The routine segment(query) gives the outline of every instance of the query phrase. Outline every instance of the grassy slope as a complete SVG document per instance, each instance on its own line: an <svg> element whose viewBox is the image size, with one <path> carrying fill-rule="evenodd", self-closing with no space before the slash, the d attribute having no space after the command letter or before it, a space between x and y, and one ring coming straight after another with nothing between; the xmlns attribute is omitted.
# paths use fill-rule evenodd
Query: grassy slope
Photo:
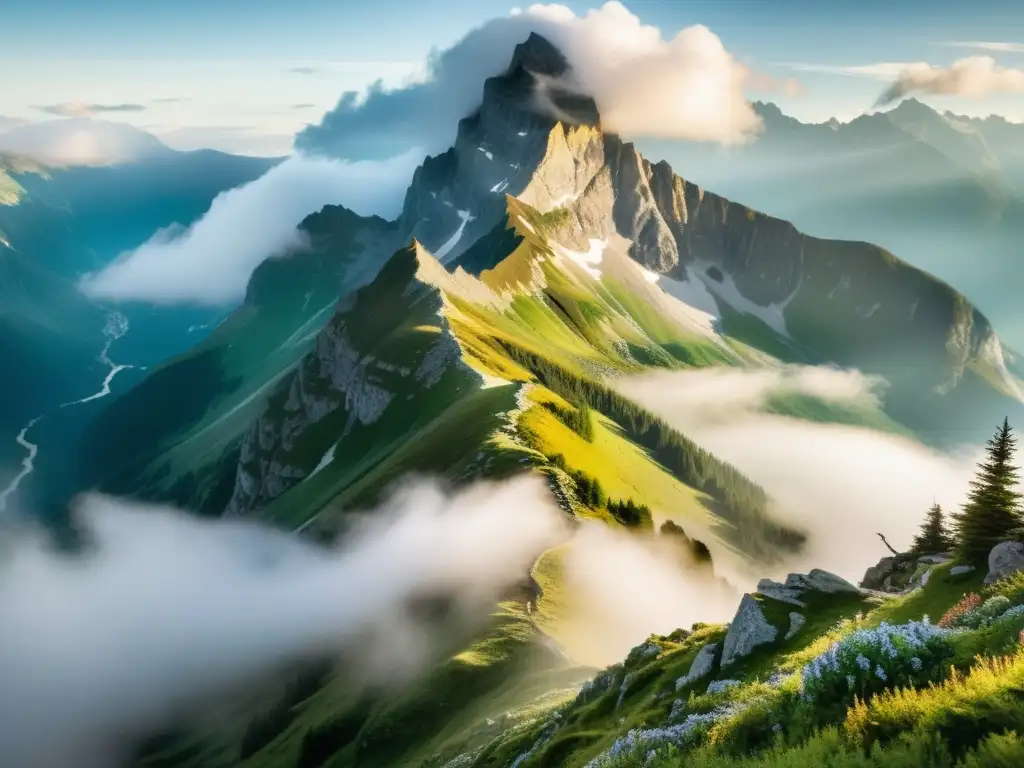
<svg viewBox="0 0 1024 768"><path fill-rule="evenodd" d="M654 660L610 668L619 675L610 690L578 704L551 704L546 710L532 711L533 725L510 728L494 739L470 765L504 767L535 744L556 711L562 725L545 745L520 764L525 768L551 765L582 766L609 748L616 739L634 728L663 726L674 700L687 701L687 712L709 711L716 706L759 698L767 700L769 710L779 701L779 690L762 684L774 672L793 673L853 628L918 620L927 615L937 619L967 592L980 590L980 572L951 576L949 564L935 568L927 585L899 598L815 595L805 612L809 621L791 640L777 639L726 670L716 667L710 676L676 691L674 682L687 672L700 646L724 639L725 627L695 625L693 634L683 639L652 638L662 649ZM958 638L954 664L965 671L975 665L975 654L997 655L1016 650L1016 633L1024 623L1023 617L1011 626L983 630ZM711 745L696 750L693 759L661 755L653 764L659 766L696 765L748 765L731 752L735 729L743 727L743 717L712 730ZM751 758L749 765L802 767L813 763L802 762L830 739L828 731L811 733L811 749L792 745L762 758ZM788 614L795 606L759 597L765 617L783 631L788 625ZM705 694L709 682L720 679L740 680L742 684L720 694ZM619 704L623 672L633 674L626 693ZM863 765L913 765L894 756L893 762L867 762ZM639 762L621 761L614 768L640 765L645 755L638 755ZM1015 678L1008 678L1002 685L1013 687ZM835 765L862 765L854 761ZM861 613L861 621L849 621ZM837 742L840 753L846 748Z"/></svg>
<svg viewBox="0 0 1024 768"><path fill-rule="evenodd" d="M653 314L629 295L644 278L634 264L606 261L607 279L599 283L567 258L557 257L544 240L544 219L517 202L509 202L518 235L514 252L475 279L461 272L449 277L421 268L418 279L435 282L444 299L442 312L461 348L464 362L496 385L466 393L455 387L437 387L429 420L408 424L408 410L384 417L364 439L339 445L333 461L260 511L261 516L285 527L299 527L311 521L329 533L345 510L372 503L390 483L409 472L430 472L453 479L502 476L528 465L550 472L543 455L527 447L505 430L519 384L535 378L505 353L502 343L556 358L567 368L589 376L635 372L651 365L678 368L691 364L740 361L744 358L677 321L668 313ZM526 614L522 603L503 603L492 627L460 653L456 653L415 686L358 712L358 696L337 679L294 708L294 717L272 741L244 764L255 766L292 766L307 733L323 733L333 758L329 765L426 765L434 753L454 754L494 735L486 719L523 704L559 683L550 673L558 665L540 641L545 630L556 637L560 613L572 607L559 601L556 560L544 557L533 574L545 591L538 613ZM538 441L543 454L563 454L569 467L599 477L610 497L630 498L650 506L659 516L704 523L711 515L709 498L676 480L602 414L594 413L594 441L583 440L537 402L561 400L545 388L534 385L521 423ZM237 748L241 725L200 746L191 765L228 765ZM223 413L177 445L189 456L196 455L194 441L216 444L213 434L225 420ZM686 660L678 655L665 661L665 681L677 673ZM608 518L606 511L580 508L581 514ZM401 363L400 356L384 355L392 363Z"/></svg>

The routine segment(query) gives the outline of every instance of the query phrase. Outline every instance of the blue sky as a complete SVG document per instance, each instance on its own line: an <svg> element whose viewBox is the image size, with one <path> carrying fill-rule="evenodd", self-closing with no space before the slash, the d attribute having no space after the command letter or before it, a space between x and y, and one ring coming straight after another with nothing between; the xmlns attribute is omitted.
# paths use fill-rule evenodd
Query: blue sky
<svg viewBox="0 0 1024 768"><path fill-rule="evenodd" d="M57 0L1 0L0 31L0 116L29 120L50 118L42 108L61 104L136 105L142 109L103 112L99 117L130 122L155 133L175 147L209 146L259 154L285 153L295 132L333 106L342 91L363 88L378 77L395 86L418 73L432 47L447 47L485 19L507 15L515 1L447 0L442 3L401 0ZM698 23L708 25L736 57L767 75L799 78L806 92L797 98L773 97L788 112L803 119L849 118L868 108L885 84L884 80L842 72L842 67L917 61L941 65L979 51L947 44L961 40L1024 44L1024 4L1011 0L976 0L972 3L910 0L703 0L626 0L626 7L669 37L683 27ZM937 107L975 115L995 113L1024 121L1024 94L973 100L944 96L925 99ZM1024 67L1024 45L1020 51L991 53L1003 66ZM565 2L579 15L600 2Z"/></svg>

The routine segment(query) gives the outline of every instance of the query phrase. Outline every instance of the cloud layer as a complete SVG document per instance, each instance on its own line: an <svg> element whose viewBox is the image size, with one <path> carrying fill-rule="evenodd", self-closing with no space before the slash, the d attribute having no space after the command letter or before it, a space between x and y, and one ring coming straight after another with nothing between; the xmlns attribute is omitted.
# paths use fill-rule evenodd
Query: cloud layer
<svg viewBox="0 0 1024 768"><path fill-rule="evenodd" d="M187 229L180 227L160 231L139 248L123 256L103 270L83 278L82 288L91 297L114 300L221 305L239 301L244 295L249 276L263 260L302 244L297 226L307 215L329 204L341 204L362 215L396 216L400 211L405 189L424 154L416 149L383 162L346 162L322 158L292 157L254 181L218 195L207 213Z"/></svg>
<svg viewBox="0 0 1024 768"><path fill-rule="evenodd" d="M534 31L546 37L566 54L581 85L594 96L606 127L631 137L671 137L733 144L742 142L760 129L760 120L743 94L753 74L730 54L716 35L702 25L683 28L673 39L665 39L658 28L644 25L619 2L611 2L580 17L562 5L535 5L504 18L492 20L469 33L450 48L432 55L423 81L390 91L378 83L365 94L347 91L320 124L305 128L296 138L296 148L350 158L385 158L416 144L433 153L448 147L454 139L457 122L480 104L484 79L503 72L515 47Z"/></svg>
<svg viewBox="0 0 1024 768"><path fill-rule="evenodd" d="M1024 93L1024 69L1000 66L990 56L971 56L954 62L948 67L938 67L923 62L907 65L898 75L895 81L878 98L876 106L886 105L915 92L930 94L953 95L971 98L983 98L996 93Z"/></svg>
<svg viewBox="0 0 1024 768"><path fill-rule="evenodd" d="M657 413L712 452L729 461L773 494L786 518L811 532L808 549L790 568L824 567L850 579L862 578L865 568L887 554L875 534L882 532L897 547L908 546L928 507L936 500L948 511L960 508L982 450L972 445L952 454L939 453L907 438L857 427L815 423L764 413L759 410L775 394L798 391L826 400L864 405L877 397L876 383L855 373L813 368L791 368L772 371L713 370L696 372L655 374L622 381L621 390ZM716 552L716 565L725 565ZM750 580L765 575L750 573ZM742 563L731 564L742 571Z"/></svg>
<svg viewBox="0 0 1024 768"><path fill-rule="evenodd" d="M501 592L524 579L535 556L567 535L562 518L541 481L534 478L473 487L452 496L428 482L410 486L354 528L342 549L326 550L263 526L241 521L201 521L167 508L143 507L100 497L86 498L77 512L92 545L82 556L59 555L31 535L5 539L0 554L0 614L5 618L0 646L0 763L9 766L103 768L116 765L131 741L166 724L171 716L279 668L280 664L346 648L362 673L406 671L429 656L428 637L409 610L410 599L446 596L462 616L484 618ZM360 642L371 633L374 643Z"/></svg>

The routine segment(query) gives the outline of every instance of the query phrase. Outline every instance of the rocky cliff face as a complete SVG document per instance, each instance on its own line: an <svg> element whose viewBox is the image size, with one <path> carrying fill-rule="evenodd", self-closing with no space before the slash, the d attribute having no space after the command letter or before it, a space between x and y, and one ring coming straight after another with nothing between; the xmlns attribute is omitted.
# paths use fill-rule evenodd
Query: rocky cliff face
<svg viewBox="0 0 1024 768"><path fill-rule="evenodd" d="M903 263L884 250L865 243L823 240L802 234L792 224L759 213L707 191L677 175L667 163L652 164L631 144L603 133L593 101L561 90L551 99L552 82L566 83L571 76L563 55L536 34L518 48L508 72L487 82L481 108L461 122L454 148L424 163L407 193L401 228L404 237L417 237L443 261L452 261L504 218L504 194L515 196L542 212L565 209L553 234L564 246L585 250L589 240L617 234L630 240L630 255L646 268L709 291L719 305L726 329L750 340L768 335L794 360L838 363L888 377L897 401L905 390L943 395L958 387L968 368L996 338L987 320L952 288Z"/></svg>
<svg viewBox="0 0 1024 768"><path fill-rule="evenodd" d="M444 271L417 243L395 254L370 284L346 297L338 305L332 318L317 336L314 349L305 356L294 372L284 379L243 438L234 489L225 514L242 516L267 504L339 455L360 459L360 447L368 442L380 443L391 430L396 438L407 425L430 415L430 394L439 388L478 385L479 377L461 364L461 351L442 312L443 298L429 275Z"/></svg>

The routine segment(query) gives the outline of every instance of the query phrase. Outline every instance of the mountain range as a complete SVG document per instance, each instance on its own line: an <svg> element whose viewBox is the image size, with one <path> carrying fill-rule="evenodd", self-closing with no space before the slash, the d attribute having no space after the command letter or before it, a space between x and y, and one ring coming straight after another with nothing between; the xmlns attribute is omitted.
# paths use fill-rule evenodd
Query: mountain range
<svg viewBox="0 0 1024 768"><path fill-rule="evenodd" d="M544 477L567 517L599 520L618 530L650 532L657 522L671 521L712 553L739 552L753 567L774 568L801 548L807 534L777 518L765 489L614 389L615 378L646 371L728 366L772 370L790 362L857 368L889 381L883 408L855 408L809 397L774 402L777 413L907 432L936 445L978 439L998 419L1022 414L1022 370L983 313L954 288L876 245L810 236L792 224L721 196L678 174L668 162L650 163L635 145L603 130L597 105L577 90L558 86L572 74L562 53L534 34L517 48L506 72L486 82L480 107L459 123L455 146L418 167L395 222L329 206L304 220L305 244L255 270L243 303L196 346L155 366L101 412L90 428L80 460L82 484L108 492L179 505L205 515L259 519L327 541L342 535L349 511L373 504L407 473L433 473L457 484L531 471ZM323 675L267 712L246 711L216 733L164 739L146 748L143 765L379 765L441 765L461 754L482 722L539 693L565 659L551 650L568 607L559 602L559 554L549 551L534 566L527 595L503 603L491 627L401 695L356 696L339 676ZM540 79L557 119L533 100ZM920 150L922 168L938 150Z"/></svg>
<svg viewBox="0 0 1024 768"><path fill-rule="evenodd" d="M773 103L754 104L764 123L760 136L744 147L721 150L683 142L651 141L642 145L652 156L663 157L686 170L692 180L769 214L790 220L805 231L821 237L867 240L885 247L910 263L954 285L992 318L1012 347L1024 345L1024 328L1020 325L1013 285L1020 268L1019 244L1024 236L1024 187L1020 147L1024 145L1024 127L995 117L980 120L939 113L915 99L906 99L891 111L866 114L848 122L804 123L783 114Z"/></svg>

